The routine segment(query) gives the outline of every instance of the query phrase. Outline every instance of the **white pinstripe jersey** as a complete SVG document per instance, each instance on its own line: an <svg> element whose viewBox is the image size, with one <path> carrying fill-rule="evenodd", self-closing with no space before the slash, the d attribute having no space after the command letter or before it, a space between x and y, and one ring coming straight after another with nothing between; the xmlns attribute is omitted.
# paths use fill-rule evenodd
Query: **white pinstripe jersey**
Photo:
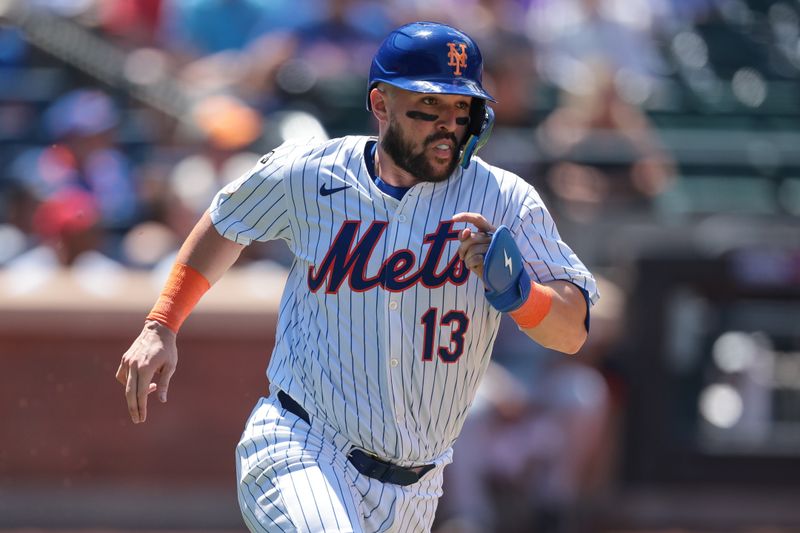
<svg viewBox="0 0 800 533"><path fill-rule="evenodd" d="M364 158L369 137L350 136L321 143L286 143L267 155L252 171L224 188L214 199L210 211L216 229L227 238L242 244L273 239L285 239L295 256L282 299L275 345L267 373L271 384L282 389L332 429L346 436L353 444L399 464L428 463L448 450L457 436L489 360L501 316L484 298L482 281L467 270L457 256L457 231L467 226L450 220L458 212L480 212L492 225L506 224L512 231L534 281L569 280L583 289L593 303L597 296L594 279L571 249L560 239L554 223L533 187L517 176L474 158L467 169L458 168L446 182L416 184L399 200L382 193L370 177Z"/></svg>

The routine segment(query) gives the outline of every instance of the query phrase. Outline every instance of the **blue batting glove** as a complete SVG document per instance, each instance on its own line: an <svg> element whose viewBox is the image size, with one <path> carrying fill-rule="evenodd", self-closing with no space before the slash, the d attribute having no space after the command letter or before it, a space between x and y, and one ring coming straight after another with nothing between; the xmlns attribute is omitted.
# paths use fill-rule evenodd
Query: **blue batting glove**
<svg viewBox="0 0 800 533"><path fill-rule="evenodd" d="M485 295L490 304L500 312L509 312L518 309L527 299L531 289L530 277L525 269L521 254L508 227L501 225L493 234L488 250L484 258L483 280L485 287Z"/></svg>

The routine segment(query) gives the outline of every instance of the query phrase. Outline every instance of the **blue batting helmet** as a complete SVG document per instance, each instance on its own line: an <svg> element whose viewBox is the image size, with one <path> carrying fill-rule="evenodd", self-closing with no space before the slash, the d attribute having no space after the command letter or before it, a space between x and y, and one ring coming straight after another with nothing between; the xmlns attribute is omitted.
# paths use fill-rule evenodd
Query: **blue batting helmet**
<svg viewBox="0 0 800 533"><path fill-rule="evenodd" d="M469 36L457 29L444 24L431 22L415 22L401 27L391 32L381 45L373 59L370 70L367 99L367 109L371 110L369 93L380 81L413 92L463 95L496 102L482 87L482 56L476 44Z"/></svg>

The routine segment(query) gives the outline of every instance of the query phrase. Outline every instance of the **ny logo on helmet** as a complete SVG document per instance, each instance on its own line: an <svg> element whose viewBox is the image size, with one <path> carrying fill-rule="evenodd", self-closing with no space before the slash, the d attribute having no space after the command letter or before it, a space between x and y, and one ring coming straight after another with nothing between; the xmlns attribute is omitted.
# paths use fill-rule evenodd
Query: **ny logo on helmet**
<svg viewBox="0 0 800 533"><path fill-rule="evenodd" d="M466 44L462 43L456 43L448 42L449 51L448 56L449 61L448 66L454 67L453 73L457 76L461 76L461 67L466 68L467 62ZM457 50L456 46L460 47L460 50Z"/></svg>

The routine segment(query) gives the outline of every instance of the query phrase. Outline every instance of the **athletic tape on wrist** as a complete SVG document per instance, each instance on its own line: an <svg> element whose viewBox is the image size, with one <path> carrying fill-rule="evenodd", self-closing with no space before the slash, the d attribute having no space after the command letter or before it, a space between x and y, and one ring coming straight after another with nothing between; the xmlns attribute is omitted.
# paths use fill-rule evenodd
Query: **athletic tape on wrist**
<svg viewBox="0 0 800 533"><path fill-rule="evenodd" d="M509 316L518 324L521 329L529 329L535 327L540 324L550 311L552 303L552 289L532 281L530 294L525 302L515 311L509 312Z"/></svg>
<svg viewBox="0 0 800 533"><path fill-rule="evenodd" d="M156 303L148 315L146 319L156 320L176 333L204 294L210 287L209 281L197 270L183 263L175 263L170 273L163 289Z"/></svg>

